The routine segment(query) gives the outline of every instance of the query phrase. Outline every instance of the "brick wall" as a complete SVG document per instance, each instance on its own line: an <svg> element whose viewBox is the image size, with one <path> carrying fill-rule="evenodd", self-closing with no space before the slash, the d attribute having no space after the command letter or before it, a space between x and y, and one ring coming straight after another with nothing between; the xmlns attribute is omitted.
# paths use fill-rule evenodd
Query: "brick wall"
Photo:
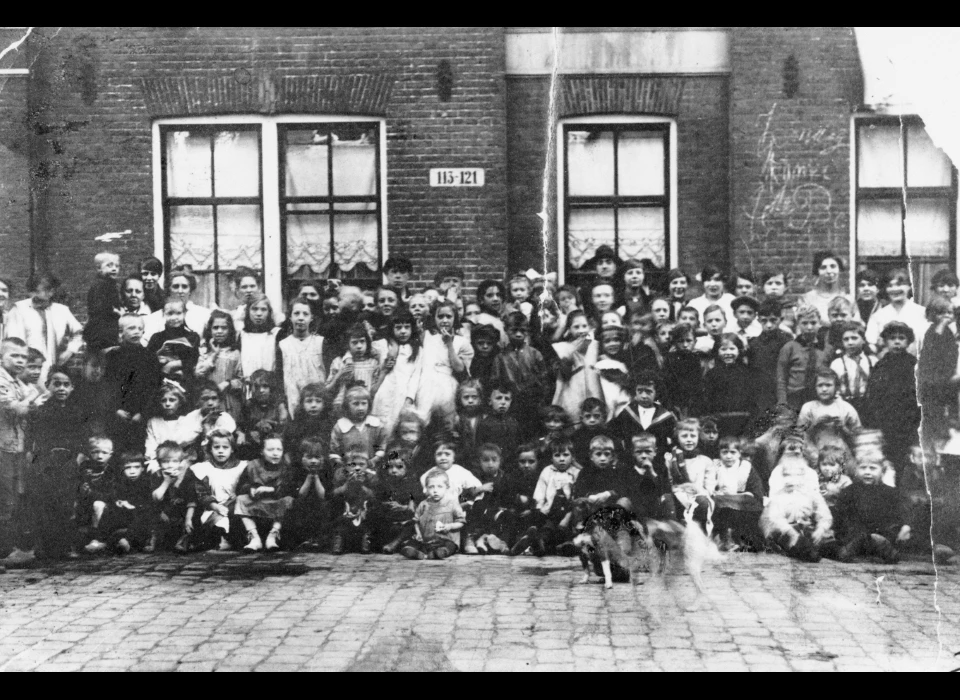
<svg viewBox="0 0 960 700"><path fill-rule="evenodd" d="M235 111L221 99L217 109L191 109L191 96L182 94L183 78L201 85L271 85L277 91L339 76L341 86L356 76L369 75L378 86L391 85L386 99L389 245L390 253L404 253L416 262L418 279L429 280L441 265L456 263L466 268L469 286L487 276L500 276L506 263L504 52L502 28L322 28L300 29L62 28L37 31L31 41L35 58L30 97L35 143L36 236L41 240L37 260L62 275L71 296L81 299L92 277L92 256L104 246L92 239L107 231L133 230L133 235L105 246L121 253L125 270L132 270L137 259L153 252L151 153L151 117L163 113L171 116L172 97L163 98L161 86L180 97L187 113L304 112L341 105L351 90L328 92L328 102L287 100L280 103L238 89ZM482 188L429 188L427 175L430 167L485 167L487 185ZM452 64L453 88L450 102L440 102L437 95L437 63L444 58ZM73 305L82 317L83 303Z"/></svg>
<svg viewBox="0 0 960 700"><path fill-rule="evenodd" d="M769 269L784 269L790 272L792 292L808 290L814 279L810 269L813 251L831 249L847 260L850 237L849 206L850 115L862 99L861 72L852 28L818 28L734 28L731 39L732 61L730 113L731 135L731 259L735 265L758 272ZM783 67L791 54L796 60L797 93L792 97L786 96Z"/></svg>
<svg viewBox="0 0 960 700"><path fill-rule="evenodd" d="M725 262L728 252L728 85L725 77L654 78L637 76L568 78L562 88L561 116L587 113L598 114L629 114L646 113L643 104L654 104L655 113L666 108L677 120L678 157L678 259L681 267L691 272L697 271L707 262ZM546 156L549 77L510 77L507 81L507 112L509 172L510 269L542 268L541 223L536 214L540 209L544 162ZM556 229L555 225L548 234L549 264L552 270L556 265ZM591 95L578 97L576 86L587 81L599 83ZM631 85L664 87L663 91L643 95L629 89ZM664 105L664 95L674 91L678 83L683 84L679 102L670 100ZM554 219L557 210L555 189L549 194Z"/></svg>
<svg viewBox="0 0 960 700"><path fill-rule="evenodd" d="M27 125L27 100L28 80L26 76L0 76L0 278L8 279L15 285L12 294L16 297L23 294L26 279L30 271L30 233L29 148L30 142Z"/></svg>

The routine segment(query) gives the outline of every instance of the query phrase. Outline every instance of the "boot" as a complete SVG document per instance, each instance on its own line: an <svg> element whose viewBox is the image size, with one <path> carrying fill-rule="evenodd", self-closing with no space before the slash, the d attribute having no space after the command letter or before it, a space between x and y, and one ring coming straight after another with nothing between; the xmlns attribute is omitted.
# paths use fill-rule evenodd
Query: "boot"
<svg viewBox="0 0 960 700"><path fill-rule="evenodd" d="M115 546L115 551L119 554L128 554L131 550L131 545L129 541L125 538L120 538L117 542Z"/></svg>
<svg viewBox="0 0 960 700"><path fill-rule="evenodd" d="M475 555L479 553L472 535L468 535L464 538L463 553L469 555Z"/></svg>
<svg viewBox="0 0 960 700"><path fill-rule="evenodd" d="M382 548L382 553L384 554L391 555L395 553L401 542L401 538L398 537L386 544Z"/></svg>
<svg viewBox="0 0 960 700"><path fill-rule="evenodd" d="M489 553L488 548L488 535L483 535L476 540L475 544L479 554L485 555Z"/></svg>
<svg viewBox="0 0 960 700"><path fill-rule="evenodd" d="M271 529L267 536L265 544L265 549L268 551L275 551L280 548L279 541L280 531L275 529Z"/></svg>
<svg viewBox="0 0 960 700"><path fill-rule="evenodd" d="M488 550L488 554L506 554L509 548L507 546L505 542L495 535L487 535L486 540Z"/></svg>
<svg viewBox="0 0 960 700"><path fill-rule="evenodd" d="M252 552L261 551L263 548L263 544L256 529L248 531L248 541L243 549L247 552Z"/></svg>
<svg viewBox="0 0 960 700"><path fill-rule="evenodd" d="M360 549L360 553L366 555L371 554L371 538L370 533L364 532L361 538Z"/></svg>
<svg viewBox="0 0 960 700"><path fill-rule="evenodd" d="M538 536L538 532L536 527L530 526L525 532L517 541L510 550L509 554L512 556L517 556L522 555L524 551L531 547Z"/></svg>
<svg viewBox="0 0 960 700"><path fill-rule="evenodd" d="M403 557L413 560L420 560L427 559L427 554L412 545L408 545L401 548L400 552Z"/></svg>
<svg viewBox="0 0 960 700"><path fill-rule="evenodd" d="M343 535L339 533L335 533L333 536L331 550L331 554L336 555L342 555L344 550L344 540Z"/></svg>

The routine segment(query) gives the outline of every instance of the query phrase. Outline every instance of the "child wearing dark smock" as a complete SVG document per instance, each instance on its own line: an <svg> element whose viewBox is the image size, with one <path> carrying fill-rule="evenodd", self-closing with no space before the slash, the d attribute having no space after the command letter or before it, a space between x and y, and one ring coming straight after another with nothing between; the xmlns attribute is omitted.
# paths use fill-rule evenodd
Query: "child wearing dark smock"
<svg viewBox="0 0 960 700"><path fill-rule="evenodd" d="M135 549L142 549L150 544L155 523L155 510L152 494L153 490L151 480L146 473L146 457L141 453L125 452L119 458L120 472L114 480L113 487L100 524L99 530L107 544L119 554L125 554ZM89 545L87 551L92 551Z"/></svg>
<svg viewBox="0 0 960 700"><path fill-rule="evenodd" d="M911 527L905 523L901 508L900 495L896 489L881 482L884 468L879 459L861 459L857 467L856 481L839 495L835 509L835 520L838 540L840 544L839 559L846 562L862 555L878 556L886 563L893 564L899 562L899 552L896 545L908 541L911 536Z"/></svg>
<svg viewBox="0 0 960 700"><path fill-rule="evenodd" d="M285 457L282 437L276 433L263 438L261 457L248 462L237 486L237 497L234 507L234 514L241 519L247 534L247 543L243 549L250 552L262 550L274 551L280 548L280 536L285 516L291 507L299 484L295 481L293 468ZM260 522L270 526L265 543L261 541L258 530Z"/></svg>

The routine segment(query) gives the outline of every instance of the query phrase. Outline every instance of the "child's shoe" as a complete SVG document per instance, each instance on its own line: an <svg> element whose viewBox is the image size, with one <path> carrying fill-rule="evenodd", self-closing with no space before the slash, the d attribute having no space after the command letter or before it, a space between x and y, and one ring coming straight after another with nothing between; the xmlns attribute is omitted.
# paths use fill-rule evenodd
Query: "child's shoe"
<svg viewBox="0 0 960 700"><path fill-rule="evenodd" d="M333 537L331 548L331 554L336 555L342 555L344 550L344 539L342 534L337 533Z"/></svg>
<svg viewBox="0 0 960 700"><path fill-rule="evenodd" d="M578 556L580 553L580 549L572 541L568 541L561 544L556 547L556 553L558 556L569 557Z"/></svg>
<svg viewBox="0 0 960 700"><path fill-rule="evenodd" d="M504 541L494 535L488 535L486 538L486 542L489 554L506 554L509 549Z"/></svg>
<svg viewBox="0 0 960 700"><path fill-rule="evenodd" d="M475 555L479 553L475 542L472 536L468 535L465 538L462 552L467 555Z"/></svg>
<svg viewBox="0 0 960 700"><path fill-rule="evenodd" d="M8 565L14 568L26 567L34 563L36 558L33 550L20 550L19 548L15 548L3 561L5 565Z"/></svg>
<svg viewBox="0 0 960 700"><path fill-rule="evenodd" d="M403 557L413 560L422 560L427 558L427 554L416 547L408 545L401 548L400 552Z"/></svg>
<svg viewBox="0 0 960 700"><path fill-rule="evenodd" d="M899 561L899 554L893 544L886 538L881 535L876 534L872 534L871 537L876 547L877 554L885 564L897 564Z"/></svg>
<svg viewBox="0 0 960 700"><path fill-rule="evenodd" d="M400 539L398 538L386 544L382 548L382 553L384 554L391 555L395 553L400 543Z"/></svg>
<svg viewBox="0 0 960 700"><path fill-rule="evenodd" d="M115 546L115 550L119 555L128 554L131 550L131 545L129 541L125 538L120 538L117 542Z"/></svg>
<svg viewBox="0 0 960 700"><path fill-rule="evenodd" d="M268 533L264 548L268 551L275 551L280 548L279 541L279 531L272 530Z"/></svg>
<svg viewBox="0 0 960 700"><path fill-rule="evenodd" d="M225 536L222 536L219 543L218 547L218 551L225 552L232 551L233 547Z"/></svg>
<svg viewBox="0 0 960 700"><path fill-rule="evenodd" d="M94 539L83 548L89 554L97 554L103 552L107 548L106 544L98 540Z"/></svg>
<svg viewBox="0 0 960 700"><path fill-rule="evenodd" d="M151 553L155 552L157 544L157 538L156 534L152 534L149 541L143 548L142 551L145 553Z"/></svg>
<svg viewBox="0 0 960 700"><path fill-rule="evenodd" d="M371 537L369 533L364 532L361 538L360 549L360 553L366 555L370 554L372 549Z"/></svg>
<svg viewBox="0 0 960 700"><path fill-rule="evenodd" d="M510 556L517 556L522 555L524 551L531 547L538 534L536 527L530 526L525 532L517 541L510 550Z"/></svg>
<svg viewBox="0 0 960 700"><path fill-rule="evenodd" d="M174 546L174 552L183 554L189 552L189 535L183 534L178 540Z"/></svg>
<svg viewBox="0 0 960 700"><path fill-rule="evenodd" d="M488 554L488 544L487 535L482 535L480 538L476 539L475 543L478 553L484 555Z"/></svg>
<svg viewBox="0 0 960 700"><path fill-rule="evenodd" d="M248 533L248 543L242 548L247 552L252 552L261 551L263 548L263 544L257 532L253 531Z"/></svg>

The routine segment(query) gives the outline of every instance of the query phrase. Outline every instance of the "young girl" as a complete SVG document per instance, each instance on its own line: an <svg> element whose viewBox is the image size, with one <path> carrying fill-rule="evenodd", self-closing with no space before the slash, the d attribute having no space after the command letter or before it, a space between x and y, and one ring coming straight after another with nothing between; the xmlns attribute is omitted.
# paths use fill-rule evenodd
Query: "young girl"
<svg viewBox="0 0 960 700"><path fill-rule="evenodd" d="M601 352L595 367L599 374L602 394L607 408L606 413L612 421L631 400L630 384L629 354L626 350L626 331L620 324L604 326L600 333Z"/></svg>
<svg viewBox="0 0 960 700"><path fill-rule="evenodd" d="M655 297L650 302L650 312L653 316L655 324L658 323L669 320L670 306L668 300L660 297Z"/></svg>
<svg viewBox="0 0 960 700"><path fill-rule="evenodd" d="M706 325L706 312L709 306L719 305L727 318L732 318L733 314L730 304L736 298L725 290L726 279L718 267L708 264L703 269L701 275L701 282L704 294L687 302L698 311L704 319Z"/></svg>
<svg viewBox="0 0 960 700"><path fill-rule="evenodd" d="M230 509L236 497L237 486L247 464L234 456L235 444L232 433L216 429L209 436L206 447L207 461L201 462L190 467L185 491L189 494L184 528L188 538L187 549L202 549L219 540L219 550L226 551L232 548L227 538L230 531Z"/></svg>
<svg viewBox="0 0 960 700"><path fill-rule="evenodd" d="M695 520L708 528L712 528L712 520L713 502L710 496L716 489L716 471L713 460L700 453L699 445L701 424L696 418L688 418L677 422L674 434L675 446L672 451L665 454L665 464L669 471L674 494L681 513L689 503L696 502L697 506L694 516Z"/></svg>
<svg viewBox="0 0 960 700"><path fill-rule="evenodd" d="M280 534L284 519L293 504L293 495L298 488L289 460L285 459L283 441L280 434L274 433L264 437L261 457L247 463L236 490L237 497L233 512L241 519L247 533L247 543L243 549L249 553L262 550L273 551L279 549ZM271 523L265 544L261 540L258 530L258 520Z"/></svg>
<svg viewBox="0 0 960 700"><path fill-rule="evenodd" d="M759 549L762 543L758 523L766 492L762 481L749 461L742 459L742 445L739 438L728 436L720 439L719 458L714 463L716 474L716 486L713 495L715 510L713 518L715 527L720 533L726 550L737 548L736 542L743 542L753 549Z"/></svg>
<svg viewBox="0 0 960 700"><path fill-rule="evenodd" d="M958 364L958 349L956 339L950 327L954 320L953 306L949 300L938 296L931 299L926 309L926 316L930 324L921 343L918 365L918 386L920 403L923 413L923 433L928 444L948 438L948 422L957 416L957 396L956 389L951 380L956 372Z"/></svg>
<svg viewBox="0 0 960 700"><path fill-rule="evenodd" d="M448 429L452 429L456 420L456 395L459 381L468 377L474 352L470 342L456 334L459 324L459 316L454 301L442 300L437 304L431 324L433 328L424 334L423 341L423 368L416 409L425 423L429 424L434 418Z"/></svg>
<svg viewBox="0 0 960 700"><path fill-rule="evenodd" d="M284 435L285 445L296 445L303 439L307 437L316 437L329 446L329 443L333 422L328 413L325 387L318 383L305 385L300 394L300 401L291 421L287 425ZM293 453L292 458L295 463L299 461L300 455Z"/></svg>
<svg viewBox="0 0 960 700"><path fill-rule="evenodd" d="M382 377L380 370L380 360L373 348L369 332L364 324L358 323L348 328L344 336L348 344L348 351L344 356L335 358L331 366L326 389L334 406L341 405L347 382L364 385L374 396L378 391Z"/></svg>
<svg viewBox="0 0 960 700"><path fill-rule="evenodd" d="M328 524L327 493L331 487L331 481L328 477L325 467L327 448L326 442L316 437L308 437L296 443L296 453L300 454L299 463L300 468L294 480L295 484L299 483L299 488L291 509L285 519L286 530L288 543L301 543L301 547L313 551L319 551L323 547L321 540Z"/></svg>
<svg viewBox="0 0 960 700"><path fill-rule="evenodd" d="M841 492L852 484L851 478L844 473L846 465L846 456L843 450L835 448L824 448L819 452L817 469L819 476L820 492L829 507L833 509Z"/></svg>
<svg viewBox="0 0 960 700"><path fill-rule="evenodd" d="M720 336L717 352L719 363L704 376L704 410L718 417L721 435L742 435L757 413L757 384L752 371L744 362L744 348L740 337L734 333L724 333Z"/></svg>
<svg viewBox="0 0 960 700"><path fill-rule="evenodd" d="M667 273L666 280L667 287L666 290L667 297L670 307L670 319L676 321L680 321L679 314L682 309L687 305L687 292L689 285L689 278L682 270L674 268Z"/></svg>
<svg viewBox="0 0 960 700"><path fill-rule="evenodd" d="M635 311L645 312L649 310L650 295L645 286L645 270L643 265L639 260L631 259L624 263L622 267L623 297L624 305L616 309L622 318Z"/></svg>
<svg viewBox="0 0 960 700"><path fill-rule="evenodd" d="M300 401L300 391L309 383L325 383L326 375L323 359L323 348L324 338L311 331L313 316L310 304L304 299L297 298L291 303L289 317L293 333L278 343L278 353L277 364L280 381L286 393L288 411L293 414Z"/></svg>
<svg viewBox="0 0 960 700"><path fill-rule="evenodd" d="M579 409L584 399L591 397L603 400L602 390L600 384L600 376L595 366L599 356L599 343L591 338L589 322L585 313L581 311L573 311L568 315L565 336L568 340L554 345L558 358L556 370L557 377L556 388L552 403L560 406L570 415L579 416Z"/></svg>
<svg viewBox="0 0 960 700"><path fill-rule="evenodd" d="M671 351L664 355L664 405L681 417L695 415L701 409L703 398L703 378L700 359L693 351L695 340L693 328L687 323L678 323L670 332Z"/></svg>
<svg viewBox="0 0 960 700"><path fill-rule="evenodd" d="M200 336L185 325L186 305L181 299L170 299L164 304L163 311L164 328L151 336L146 348L160 358L164 377L171 378L181 377L192 381L199 356Z"/></svg>
<svg viewBox="0 0 960 700"><path fill-rule="evenodd" d="M243 406L238 427L243 437L240 452L241 458L252 459L261 453L263 436L272 433L282 431L288 422L289 417L274 373L263 369L257 369L249 379L251 395Z"/></svg>
<svg viewBox="0 0 960 700"><path fill-rule="evenodd" d="M375 489L377 508L375 528L381 550L384 554L394 554L401 542L413 535L413 514L417 503L423 492L418 479L412 475L412 457L410 451L398 444L390 444L387 449L385 463Z"/></svg>
<svg viewBox="0 0 960 700"><path fill-rule="evenodd" d="M335 424L331 433L329 458L332 467L337 468L342 464L344 456L349 452L364 453L370 461L370 467L375 470L383 458L387 436L379 419L369 414L370 406L370 393L363 385L351 385L345 393L341 410L343 415Z"/></svg>
<svg viewBox="0 0 960 700"><path fill-rule="evenodd" d="M569 316L572 312L583 309L583 305L580 294L579 288L573 285L564 285L559 288L556 295L556 301L563 318Z"/></svg>
<svg viewBox="0 0 960 700"><path fill-rule="evenodd" d="M185 452L186 458L192 462L197 459L196 443L202 431L201 422L193 418L187 419L187 407L186 394L182 386L166 379L159 392L159 414L149 420L146 433L145 454L148 460L155 460L158 446L164 442L171 441L181 446ZM155 462L148 467L151 472L157 471L157 466Z"/></svg>
<svg viewBox="0 0 960 700"><path fill-rule="evenodd" d="M382 421L387 435L392 434L400 414L405 407L412 408L416 403L423 372L420 331L412 315L407 310L399 310L390 320L387 329L388 353L384 361L382 382L374 398L372 413Z"/></svg>
<svg viewBox="0 0 960 700"><path fill-rule="evenodd" d="M242 383L240 361L240 352L237 346L237 336L231 314L215 308L211 313L203 333L203 342L195 373L198 378L211 380L217 384L223 396L224 409L235 419L240 417Z"/></svg>
<svg viewBox="0 0 960 700"><path fill-rule="evenodd" d="M159 465L159 472L152 475L153 487L152 496L158 515L158 521L151 549L174 550L182 553L187 551L187 541L183 528L187 505L186 495L183 490L183 485L189 471L184 461L185 454L181 446L174 442L170 441L159 444L157 451L157 461Z"/></svg>
<svg viewBox="0 0 960 700"><path fill-rule="evenodd" d="M478 379L466 379L459 384L457 397L459 410L457 420L457 432L459 436L458 453L466 464L474 465L478 444L476 438L478 426L483 415L484 400L483 399L483 384Z"/></svg>
<svg viewBox="0 0 960 700"><path fill-rule="evenodd" d="M248 380L259 370L274 372L276 368L277 337L279 330L276 324L271 303L265 295L259 294L245 308L243 328L239 335L240 361L240 375ZM252 393L252 387L248 384L245 399L249 399Z"/></svg>
<svg viewBox="0 0 960 700"><path fill-rule="evenodd" d="M223 396L218 386L213 382L208 380L201 383L198 392L198 408L185 416L185 420L195 422L199 427L200 435L205 438L215 429L224 430L233 434L237 429L236 423L230 414L223 410Z"/></svg>

